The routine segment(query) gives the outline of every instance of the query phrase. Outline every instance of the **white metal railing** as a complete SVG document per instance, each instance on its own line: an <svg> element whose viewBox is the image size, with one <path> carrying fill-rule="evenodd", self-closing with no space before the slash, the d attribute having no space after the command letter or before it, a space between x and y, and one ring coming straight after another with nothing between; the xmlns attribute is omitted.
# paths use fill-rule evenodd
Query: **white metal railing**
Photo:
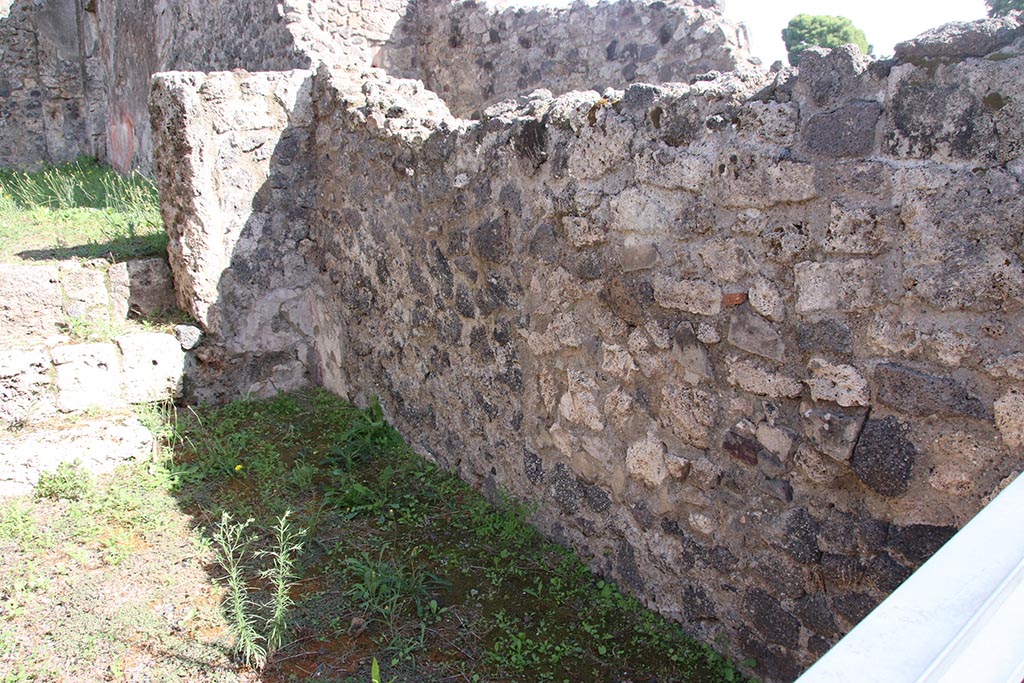
<svg viewBox="0 0 1024 683"><path fill-rule="evenodd" d="M922 566L802 676L795 683L1024 683L1024 476L1019 476Z"/></svg>

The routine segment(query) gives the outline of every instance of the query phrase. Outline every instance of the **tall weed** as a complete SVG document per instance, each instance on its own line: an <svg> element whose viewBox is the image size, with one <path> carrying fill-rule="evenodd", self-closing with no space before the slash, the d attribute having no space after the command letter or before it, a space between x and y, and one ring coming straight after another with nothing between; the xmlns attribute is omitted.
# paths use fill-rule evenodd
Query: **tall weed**
<svg viewBox="0 0 1024 683"><path fill-rule="evenodd" d="M274 653L283 647L288 630L289 613L294 604L291 594L299 575L297 557L303 546L300 540L307 531L294 528L289 518L292 511L287 511L278 517L271 529L272 537L270 549L253 552L252 548L257 538L256 531L250 529L255 521L251 517L242 523L234 522L229 512L224 511L212 534L213 548L218 562L224 571L228 592L226 599L231 628L236 640L235 652L241 662L257 670L262 670ZM253 597L256 592L254 584L257 577L270 582L270 599L262 603ZM259 561L269 563L267 567L257 573L256 566Z"/></svg>
<svg viewBox="0 0 1024 683"><path fill-rule="evenodd" d="M248 530L254 520L250 518L243 523L234 523L230 514L225 510L213 534L213 544L218 563L226 573L228 611L231 618L230 626L236 639L235 651L243 663L255 669L262 669L267 660L267 650L261 643L264 639L257 630L256 605L250 596L250 591L246 579L251 548L256 536Z"/></svg>
<svg viewBox="0 0 1024 683"><path fill-rule="evenodd" d="M272 550L263 552L271 560L271 566L263 572L263 577L270 581L272 589L271 614L268 620L266 640L268 656L282 647L287 631L287 618L289 610L295 605L290 591L296 584L297 571L296 558L302 547L301 539L305 534L305 530L294 529L289 520L291 510L285 512L277 519L272 531L274 538Z"/></svg>

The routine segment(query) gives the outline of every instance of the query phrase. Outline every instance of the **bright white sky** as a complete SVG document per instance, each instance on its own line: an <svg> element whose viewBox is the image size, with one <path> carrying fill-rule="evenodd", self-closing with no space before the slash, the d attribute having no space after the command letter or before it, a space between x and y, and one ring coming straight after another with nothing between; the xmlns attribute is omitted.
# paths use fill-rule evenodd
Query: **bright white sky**
<svg viewBox="0 0 1024 683"><path fill-rule="evenodd" d="M968 21L985 17L987 9L983 0L721 0L725 16L735 21L744 21L750 34L752 51L767 67L777 59L788 65L785 47L781 37L781 31L795 15L803 13L814 15L838 15L847 17L864 32L877 57L891 56L895 43L912 38L926 30L951 21Z"/></svg>

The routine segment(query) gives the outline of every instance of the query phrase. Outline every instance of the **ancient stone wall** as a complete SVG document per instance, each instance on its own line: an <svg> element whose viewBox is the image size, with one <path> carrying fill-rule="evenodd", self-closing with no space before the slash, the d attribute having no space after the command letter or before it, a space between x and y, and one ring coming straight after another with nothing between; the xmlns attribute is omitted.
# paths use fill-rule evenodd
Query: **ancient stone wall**
<svg viewBox="0 0 1024 683"><path fill-rule="evenodd" d="M310 168L317 153L311 147L311 71L299 70L257 74L241 72L163 74L154 79L152 124L157 138L154 171L161 186L163 218L171 239L169 258L175 277L179 306L225 343L222 348L198 350L193 398L214 401L240 392L266 396L313 383L318 375L316 359L312 357L312 314L309 291L314 275L306 255L311 247L307 214L315 197Z"/></svg>
<svg viewBox="0 0 1024 683"><path fill-rule="evenodd" d="M37 167L41 161L68 161L91 151L87 127L86 102L82 71L81 50L74 0L54 0L40 7L33 0L14 0L0 16L0 63L4 64L0 76L0 164L28 168Z"/></svg>
<svg viewBox="0 0 1024 683"><path fill-rule="evenodd" d="M705 638L727 636L733 655L756 657L760 677L790 681L928 557L1024 464L1024 326L1024 36L1018 16L947 29L900 46L895 62L871 62L847 49L806 52L799 72L729 74L685 85L635 85L618 92L534 96L487 110L479 122L460 120L420 84L371 73L322 72L313 78L312 100L265 126L269 164L254 170L225 154L253 155L246 129L280 75L161 75L153 101L158 133L158 173L176 250L227 234L204 269L174 259L183 302L214 331L210 347L245 359L249 384L289 366L293 384L318 382L359 402L378 394L389 417L419 451L492 493L501 488L539 505L535 522L637 595ZM207 218L232 211L243 219L241 233ZM288 171L292 149L301 150L311 167ZM217 141L199 156L190 138Z"/></svg>
<svg viewBox="0 0 1024 683"><path fill-rule="evenodd" d="M634 82L652 83L687 82L694 76L714 70L725 71L753 67L744 28L725 22L716 2L669 2L638 0L596 3L577 2L565 7L500 7L484 2L416 1L377 62L395 76L422 79L429 89L441 96L456 115L477 117L487 105L543 87L558 95L567 91L623 87Z"/></svg>
<svg viewBox="0 0 1024 683"><path fill-rule="evenodd" d="M683 80L710 69L729 70L748 63L744 35L724 21L712 2L695 5L636 2L590 7L582 4L563 10L493 12L484 6L441 2L411 4L406 0L188 0L17 0L0 22L0 55L6 68L0 79L0 165L20 167L67 160L86 153L107 161L120 170L151 167L152 145L147 105L150 76L162 71L279 70L325 66L358 69L385 63L404 76L423 77L462 112L478 111L483 105L545 85L559 93L576 87L620 86L635 80Z"/></svg>

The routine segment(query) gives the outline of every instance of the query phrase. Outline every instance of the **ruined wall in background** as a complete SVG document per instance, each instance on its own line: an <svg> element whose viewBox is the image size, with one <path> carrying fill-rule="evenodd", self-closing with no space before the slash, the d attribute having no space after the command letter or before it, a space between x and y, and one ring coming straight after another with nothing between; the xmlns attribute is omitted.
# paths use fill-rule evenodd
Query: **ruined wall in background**
<svg viewBox="0 0 1024 683"><path fill-rule="evenodd" d="M477 117L487 105L541 88L560 94L568 91L622 87L634 82L657 83L690 81L694 76L714 70L725 71L753 67L745 29L725 21L716 2L652 2L640 0L592 4L577 2L568 7L498 8L487 3L436 1L416 3L384 50L380 64L394 76L419 79L442 97L456 115Z"/></svg>
<svg viewBox="0 0 1024 683"><path fill-rule="evenodd" d="M215 71L241 69L252 71L274 71L308 67L314 60L300 47L292 23L276 2L262 0L96 0L95 22L104 88L104 109L107 114L108 159L115 167L123 170L135 167L150 168L152 145L148 106L150 79L154 73L165 71Z"/></svg>
<svg viewBox="0 0 1024 683"><path fill-rule="evenodd" d="M0 166L37 166L41 161L58 162L89 153L124 171L150 168L152 147L147 100L151 75L164 71L213 71L237 69L269 71L309 67L322 61L333 67L367 66L391 34L406 5L398 0L366 0L360 4L339 0L290 0L282 4L268 0L48 0L40 5L30 0L18 0L0 21L0 55L5 67L0 79Z"/></svg>
<svg viewBox="0 0 1024 683"><path fill-rule="evenodd" d="M384 45L390 41L397 25L409 10L410 0L289 0L285 5L285 17L300 49L313 56L315 60L333 68L353 67L360 69L368 67L377 59Z"/></svg>
<svg viewBox="0 0 1024 683"><path fill-rule="evenodd" d="M92 152L87 127L87 110L75 0L54 0L40 7L30 0L15 0L0 18L0 63L4 64L0 76L0 164L26 168L36 168L41 161L68 161Z"/></svg>
<svg viewBox="0 0 1024 683"><path fill-rule="evenodd" d="M413 5L404 0L48 0L18 0L0 21L0 55L6 68L0 79L0 166L19 166L72 159L81 154L94 155L121 170L150 169L152 149L147 103L150 76L162 71L279 70L325 66L360 69L384 63L404 76L423 77L461 112L475 112L487 104L543 86L561 92L573 88L620 86L636 80L683 80L712 69L727 70L748 64L745 35L724 21L713 3L679 4L628 2L618 5L578 6L565 10L508 10L497 14L483 6L437 2Z"/></svg>
<svg viewBox="0 0 1024 683"><path fill-rule="evenodd" d="M33 167L41 162L69 161L81 154L96 156L123 171L150 166L151 144L147 101L150 77L157 71L179 68L206 70L240 68L270 70L309 65L310 60L298 54L283 18L277 15L276 3L259 0L197 3L186 0L47 0L43 3L16 0L8 17L0 17L0 55L5 67L0 79L0 166Z"/></svg>

